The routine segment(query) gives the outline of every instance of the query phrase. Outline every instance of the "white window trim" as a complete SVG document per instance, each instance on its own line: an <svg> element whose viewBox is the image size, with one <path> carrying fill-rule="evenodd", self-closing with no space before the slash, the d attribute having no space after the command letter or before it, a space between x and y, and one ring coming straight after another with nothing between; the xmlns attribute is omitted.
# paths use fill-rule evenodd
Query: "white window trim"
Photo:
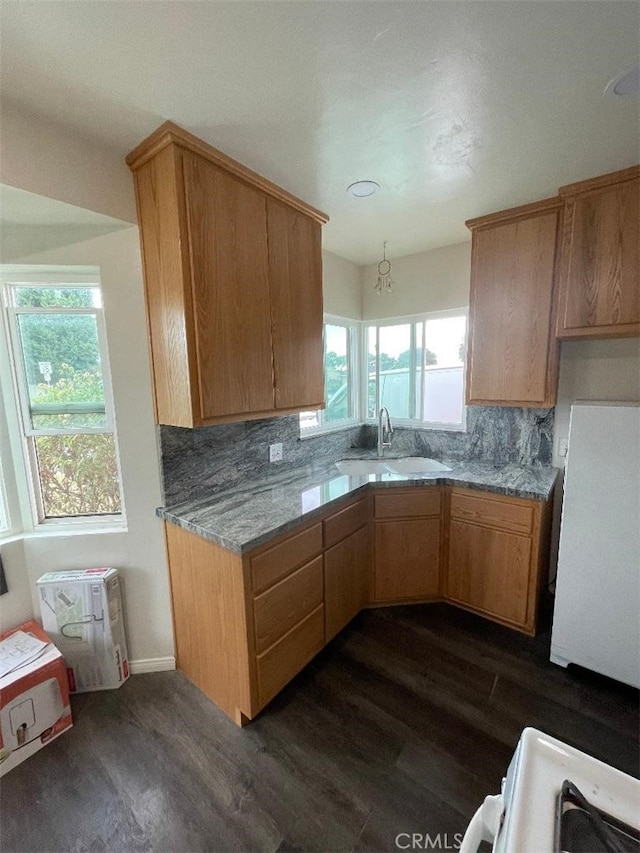
<svg viewBox="0 0 640 853"><path fill-rule="evenodd" d="M302 440L354 428L362 425L361 411L360 378L360 358L362 327L361 321L331 314L325 314L323 320L323 326L328 325L342 326L348 329L351 339L348 345L348 367L351 380L351 407L354 413L354 417L348 419L326 423L322 420L324 409L320 409L320 422L316 427L299 428L299 435Z"/></svg>
<svg viewBox="0 0 640 853"><path fill-rule="evenodd" d="M415 314L367 320L362 322L362 353L361 364L366 376L368 372L368 343L367 336L368 328L411 324L433 320L464 316L466 320L466 328L465 345L467 340L468 330L468 306L455 309L444 309L439 311L423 312ZM463 396L462 419L461 424L455 423L430 422L417 419L394 417L391 411L390 416L395 427L429 431L466 432L466 423L467 407L465 403L466 395L466 381L467 367L465 358L463 369ZM362 393L364 397L361 410L363 414L367 412L367 388L366 383L362 383ZM365 417L363 422L367 425L376 425L377 417ZM376 399L377 397L379 365L376 359Z"/></svg>
<svg viewBox="0 0 640 853"><path fill-rule="evenodd" d="M96 313L108 429L82 429L82 433L98 432L113 434L121 502L121 513L54 518L45 518L39 491L39 481L30 438L33 434L68 434L69 430L30 430L24 412L25 392L20 387L24 377L14 359L22 357L11 317L16 311L9 303L8 288L15 285L69 287L101 287L99 268L94 266L55 266L7 264L0 266L0 309L3 315L0 324L0 398L4 403L7 420L7 437L3 437L3 426L0 422L0 444L10 461L11 471L4 471L4 485L10 525L6 531L0 531L0 542L19 533L38 535L79 533L124 532L127 528L120 455L114 408L104 309L75 309L75 313ZM62 309L67 313L74 313L74 309ZM59 312L58 308L52 307L51 313ZM39 309L38 313L43 313L48 309Z"/></svg>

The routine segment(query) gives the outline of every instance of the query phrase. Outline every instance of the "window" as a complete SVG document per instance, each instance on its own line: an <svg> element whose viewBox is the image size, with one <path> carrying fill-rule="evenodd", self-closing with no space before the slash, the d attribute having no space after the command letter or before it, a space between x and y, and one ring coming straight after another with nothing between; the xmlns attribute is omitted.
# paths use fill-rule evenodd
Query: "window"
<svg viewBox="0 0 640 853"><path fill-rule="evenodd" d="M123 513L118 457L109 379L100 287L97 274L78 271L62 273L59 268L52 274L21 274L19 267L3 272L4 301L7 311L10 355L19 405L23 440L28 471L31 475L31 496L37 522L94 518L120 520Z"/></svg>
<svg viewBox="0 0 640 853"><path fill-rule="evenodd" d="M398 322L392 321L368 326L366 332L367 387L366 394L368 419L375 419L381 406L387 407L394 421L409 421L438 429L463 429L465 421L464 392L464 369L466 326L466 313L461 311L431 314Z"/></svg>
<svg viewBox="0 0 640 853"><path fill-rule="evenodd" d="M332 317L325 317L324 340L325 409L300 413L300 424L301 434L309 434L328 431L358 423L357 366L357 341L359 324L353 321Z"/></svg>

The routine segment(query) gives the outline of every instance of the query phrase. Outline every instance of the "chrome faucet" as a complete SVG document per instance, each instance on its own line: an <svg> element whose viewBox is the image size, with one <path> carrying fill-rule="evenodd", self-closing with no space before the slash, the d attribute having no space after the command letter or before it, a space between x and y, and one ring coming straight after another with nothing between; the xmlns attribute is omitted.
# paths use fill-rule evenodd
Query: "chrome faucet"
<svg viewBox="0 0 640 853"><path fill-rule="evenodd" d="M391 447L391 438L393 430L388 410L385 406L380 408L378 419L377 450L378 457L383 457L384 447ZM385 442L385 435L387 436L387 440Z"/></svg>

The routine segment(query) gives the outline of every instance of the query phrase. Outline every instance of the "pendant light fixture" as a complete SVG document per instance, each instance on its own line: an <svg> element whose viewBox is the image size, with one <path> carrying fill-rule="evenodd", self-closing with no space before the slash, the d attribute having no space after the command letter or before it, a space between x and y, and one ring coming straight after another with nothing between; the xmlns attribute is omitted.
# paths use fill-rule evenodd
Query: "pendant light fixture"
<svg viewBox="0 0 640 853"><path fill-rule="evenodd" d="M378 264L378 274L377 281L375 285L375 289L378 295L391 292L394 283L391 277L391 262L386 259L386 247L387 243L386 240L383 244L383 258Z"/></svg>

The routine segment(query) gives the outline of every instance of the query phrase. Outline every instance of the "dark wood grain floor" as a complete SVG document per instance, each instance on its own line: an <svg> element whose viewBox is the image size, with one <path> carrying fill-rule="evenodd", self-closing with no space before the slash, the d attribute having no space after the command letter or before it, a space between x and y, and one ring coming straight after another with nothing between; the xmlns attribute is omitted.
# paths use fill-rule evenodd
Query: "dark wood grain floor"
<svg viewBox="0 0 640 853"><path fill-rule="evenodd" d="M381 609L363 613L245 730L238 729L178 672L133 676L121 690L76 696L73 701L74 728L2 779L0 842L2 853L92 851L181 851L395 851L398 833L441 834L441 842L453 843L486 793L496 793L523 726L534 725L634 775L638 774L638 692L582 671L564 671L548 663L548 633L533 640L443 605Z"/></svg>

